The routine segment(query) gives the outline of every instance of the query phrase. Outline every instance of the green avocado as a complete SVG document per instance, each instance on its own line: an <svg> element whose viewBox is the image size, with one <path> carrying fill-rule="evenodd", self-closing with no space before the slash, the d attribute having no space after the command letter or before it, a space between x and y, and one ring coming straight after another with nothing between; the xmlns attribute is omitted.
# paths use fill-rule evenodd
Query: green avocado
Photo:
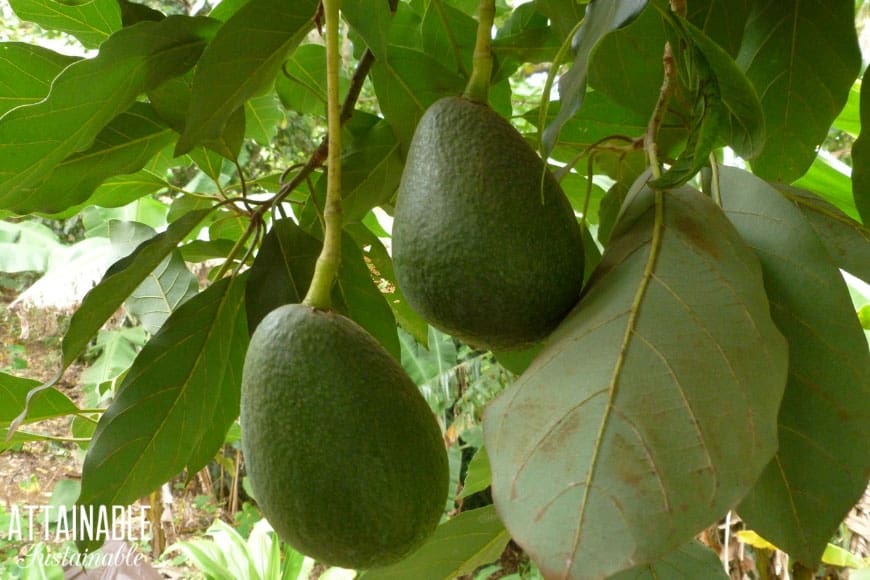
<svg viewBox="0 0 870 580"><path fill-rule="evenodd" d="M584 256L580 229L571 207L555 178L546 170L542 160L509 123L489 107L461 97L448 97L435 102L420 119L409 150L395 206L392 247L397 282L412 307L435 326L480 349L509 349L527 346L547 336L579 300L584 270Z"/></svg>
<svg viewBox="0 0 870 580"><path fill-rule="evenodd" d="M278 307L265 317L252 335L243 370L241 405L242 448L252 489L263 513L280 537L299 551L325 563L347 568L365 569L389 564L412 552L435 530L446 504L449 475L448 463L441 430L419 390L394 358L359 325L338 313L296 304Z"/></svg>

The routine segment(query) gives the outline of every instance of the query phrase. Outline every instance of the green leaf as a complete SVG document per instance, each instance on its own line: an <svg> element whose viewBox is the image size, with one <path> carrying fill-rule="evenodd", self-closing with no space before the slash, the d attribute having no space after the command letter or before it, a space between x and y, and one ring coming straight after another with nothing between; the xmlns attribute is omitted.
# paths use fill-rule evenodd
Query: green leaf
<svg viewBox="0 0 870 580"><path fill-rule="evenodd" d="M315 263L321 249L321 242L298 227L296 223L289 219L282 219L273 223L272 228L263 240L256 258L251 268L245 299L249 330L253 332L264 317L274 309L284 304L301 303L311 282Z"/></svg>
<svg viewBox="0 0 870 580"><path fill-rule="evenodd" d="M369 119L356 114L349 127L353 133L342 152L342 203L344 224L348 224L361 221L372 208L389 202L398 187L403 167L403 162L399 149L399 144L389 124L377 118Z"/></svg>
<svg viewBox="0 0 870 580"><path fill-rule="evenodd" d="M131 254L113 265L99 284L86 295L81 305L73 315L62 343L62 367L66 368L86 347L90 340L125 300L147 277L207 215L210 209L191 212L170 225L166 231L143 243Z"/></svg>
<svg viewBox="0 0 870 580"><path fill-rule="evenodd" d="M461 492L457 497L457 499L465 498L488 488L491 484L491 470L487 453L485 447L481 447L474 455L469 463L465 479Z"/></svg>
<svg viewBox="0 0 870 580"><path fill-rule="evenodd" d="M864 224L870 223L870 79L865 71L863 82L861 84L860 107L860 117L862 129L859 136L852 146L851 154L853 163L852 178L852 190L855 204Z"/></svg>
<svg viewBox="0 0 870 580"><path fill-rule="evenodd" d="M367 264L352 238L345 233L342 240L342 261L334 290L341 298L346 314L376 338L396 359L400 359L401 355L395 319L386 299L374 282Z"/></svg>
<svg viewBox="0 0 870 580"><path fill-rule="evenodd" d="M283 304L300 303L306 295L322 245L321 241L303 230L290 219L284 219L274 223L272 229L266 237L252 266L249 285L246 295L246 305L251 333L267 313ZM395 320L385 298L374 284L370 273L361 253L349 235L345 234L342 241L342 260L335 286L332 291L333 309L348 316L369 332L390 352L398 359L400 355Z"/></svg>
<svg viewBox="0 0 870 580"><path fill-rule="evenodd" d="M14 206L21 191L44 180L56 166L72 153L88 148L106 124L130 107L142 92L184 72L194 64L214 28L214 23L206 19L176 16L157 22L144 22L119 31L103 44L97 57L72 63L54 79L50 93L44 100L11 110L0 119L0 209Z"/></svg>
<svg viewBox="0 0 870 580"><path fill-rule="evenodd" d="M188 269L178 251L173 251L133 292L125 303L127 309L143 326L149 333L154 334L179 306L198 292L198 280Z"/></svg>
<svg viewBox="0 0 870 580"><path fill-rule="evenodd" d="M143 21L158 21L164 19L166 14L138 2L127 0L117 0L121 11L122 27L127 27Z"/></svg>
<svg viewBox="0 0 870 580"><path fill-rule="evenodd" d="M516 6L504 24L498 31L492 42L492 50L497 59L511 59L521 62L552 62L561 45L561 41L548 19L540 10L535 1ZM499 73L505 67L503 62L500 62Z"/></svg>
<svg viewBox="0 0 870 580"><path fill-rule="evenodd" d="M37 211L44 213L56 213L85 202L105 179L116 175L133 173L143 168L150 159L173 140L176 134L162 122L149 104L135 103L132 107L114 119L97 135L94 143L88 150L74 154L59 164L47 179L35 187L23 189L18 195L12 209L19 213L27 213Z"/></svg>
<svg viewBox="0 0 870 580"><path fill-rule="evenodd" d="M325 117L326 111L326 52L324 46L316 44L307 44L300 47L289 56L276 80L276 90L284 107L297 112ZM339 78L340 92L340 99L344 99L350 82L341 70Z"/></svg>
<svg viewBox="0 0 870 580"><path fill-rule="evenodd" d="M858 137L860 133L862 124L860 114L860 105L862 84L861 80L856 80L849 92L846 104L833 123L835 127L847 133L853 137Z"/></svg>
<svg viewBox="0 0 870 580"><path fill-rule="evenodd" d="M457 352L452 338L448 335L439 331L433 327L428 326L428 337L425 345L415 340L409 333L400 332L399 336L401 344L401 361L403 367L416 385L421 386L450 372L457 365Z"/></svg>
<svg viewBox="0 0 870 580"><path fill-rule="evenodd" d="M852 192L854 188L854 177L850 179L848 166L831 157L825 151L820 151L805 174L794 183L795 186L812 191L834 205L853 219L859 219L859 212L856 206L857 196L853 197ZM861 169L856 165L852 172L858 171L860 175ZM853 161L854 159L854 145L853 147Z"/></svg>
<svg viewBox="0 0 870 580"><path fill-rule="evenodd" d="M752 163L753 171L767 180L789 183L800 177L809 167L816 156L816 148L824 140L833 121L845 103L851 86L861 67L861 57L856 35L853 1L848 0L820 3L790 1L754 3L744 31L743 41L737 60L758 92L766 119L767 141L761 153Z"/></svg>
<svg viewBox="0 0 870 580"><path fill-rule="evenodd" d="M115 379L128 369L135 359L139 348L147 342L147 335L143 327L138 326L113 330L100 330L93 348L88 350L99 352L99 356L85 370L81 375L80 379L83 384L98 385Z"/></svg>
<svg viewBox="0 0 870 580"><path fill-rule="evenodd" d="M472 58L476 36L477 22L469 15L441 0L429 1L422 19L420 27L423 52L437 58L441 64L450 70L467 78L472 66Z"/></svg>
<svg viewBox="0 0 870 580"><path fill-rule="evenodd" d="M203 53L193 79L193 92L185 128L176 146L176 154L186 153L195 146L220 137L231 116L250 98L262 95L271 87L286 55L297 46L313 25L313 18L319 4L318 0L296 0L290 3L283 0L251 0L229 18Z"/></svg>
<svg viewBox="0 0 870 580"><path fill-rule="evenodd" d="M709 580L726 580L730 577L725 573L722 563L714 552L696 540L692 540L658 562L640 567L631 569L612 576L607 580L683 580L693 578Z"/></svg>
<svg viewBox="0 0 870 580"><path fill-rule="evenodd" d="M359 2L349 2L340 8L345 19L356 32L361 35L366 45L374 55L376 60L386 61L388 40L393 17L390 8L390 3L384 2L363 3Z"/></svg>
<svg viewBox="0 0 870 580"><path fill-rule="evenodd" d="M425 346L428 344L428 323L408 305L407 301L397 283L391 257L380 239L362 224L351 224L345 229L354 239L358 247L371 262L380 277L389 283L389 288L381 290L399 325L413 336L416 341Z"/></svg>
<svg viewBox="0 0 870 580"><path fill-rule="evenodd" d="M134 173L114 176L107 179L96 189L88 200L91 204L106 208L121 207L125 206L132 202L145 196L156 192L168 186L167 182L150 171L146 170L141 170Z"/></svg>
<svg viewBox="0 0 870 580"><path fill-rule="evenodd" d="M693 2L687 3L687 18L709 38L729 55L734 58L738 54L742 41L745 24L749 14L750 6L755 0L708 0L704 2Z"/></svg>
<svg viewBox="0 0 870 580"><path fill-rule="evenodd" d="M253 139L262 146L266 147L270 146L272 138L279 123L284 120L284 115L277 97L273 92L262 96L253 98L245 103L245 118L246 136Z"/></svg>
<svg viewBox="0 0 870 580"><path fill-rule="evenodd" d="M411 578L425 578L431 580L449 580L472 572L477 568L498 559L510 539L492 505L482 508L464 512L439 526L423 546L406 558L394 565L365 572L362 577L366 580L385 580L389 579L404 580Z"/></svg>
<svg viewBox="0 0 870 580"><path fill-rule="evenodd" d="M183 470L193 473L202 468L218 449L230 424L238 414L242 365L247 343L247 334L243 305L244 281L237 279L222 279L178 308L158 333L147 343L126 375L117 396L100 420L84 462L80 505L126 505L151 492ZM81 542L92 546L102 542Z"/></svg>
<svg viewBox="0 0 870 580"><path fill-rule="evenodd" d="M587 71L589 85L617 103L642 115L648 119L655 105L663 78L662 51L667 38L662 18L652 4L648 4L635 20L626 26L607 35L598 42L590 58Z"/></svg>
<svg viewBox="0 0 870 580"><path fill-rule="evenodd" d="M48 94L51 82L65 67L80 59L76 57L60 54L45 48L20 42L0 43L0 116L17 106L31 104L39 101Z"/></svg>
<svg viewBox="0 0 870 580"><path fill-rule="evenodd" d="M789 378L779 417L779 452L738 509L747 525L803 564L815 569L830 538L867 486L870 461L865 448L850 442L870 440L870 354L844 281L829 254L799 210L767 183L742 170L722 167L719 181L723 208L739 232L760 257L773 319L789 344Z"/></svg>
<svg viewBox="0 0 870 580"><path fill-rule="evenodd" d="M55 30L67 33L75 37L87 48L96 48L113 33L122 28L121 10L116 0L90 0L78 1L40 0L9 0L9 4L21 20L33 22L48 30Z"/></svg>
<svg viewBox="0 0 870 580"><path fill-rule="evenodd" d="M449 70L428 54L403 47L391 45L388 49L386 60L376 60L371 71L374 86L382 113L391 126L403 148L407 149L418 121L428 107L441 97L458 95L462 93L466 81L464 77Z"/></svg>
<svg viewBox="0 0 870 580"><path fill-rule="evenodd" d="M825 245L834 263L840 268L870 284L870 230L846 215L836 207L810 192L793 187L776 185L777 189L797 206L814 229L816 234Z"/></svg>
<svg viewBox="0 0 870 580"><path fill-rule="evenodd" d="M687 187L654 194L641 180L630 193L607 249L580 302L545 343L541 353L521 377L488 406L484 418L484 435L493 473L493 499L506 526L547 577L601 577L661 559L716 520L749 490L776 450L777 414L787 374L787 345L770 318L758 261L716 205L704 195ZM735 421L747 428L734 430Z"/></svg>
<svg viewBox="0 0 870 580"><path fill-rule="evenodd" d="M593 50L605 35L619 28L639 13L646 4L646 0L630 0L608 1L597 0L587 6L583 22L572 40L575 57L571 69L559 79L559 92L561 103L559 113L543 134L542 144L545 154L552 150L558 138L560 130L564 123L580 109L586 92L586 80L589 58Z"/></svg>
<svg viewBox="0 0 870 580"><path fill-rule="evenodd" d="M695 46L702 54L707 64L714 74L722 104L727 109L729 129L725 137L727 144L733 148L737 154L745 158L750 158L760 153L764 145L765 137L765 122L760 100L753 86L728 53L701 30L689 22L683 21L684 26Z"/></svg>
<svg viewBox="0 0 870 580"><path fill-rule="evenodd" d="M34 380L16 377L5 373L0 373L0 428L6 429L9 425L24 408L30 391L38 387L40 383ZM56 417L66 416L77 411L77 406L65 395L53 388L49 388L33 394L29 402L29 411L25 423L32 423Z"/></svg>

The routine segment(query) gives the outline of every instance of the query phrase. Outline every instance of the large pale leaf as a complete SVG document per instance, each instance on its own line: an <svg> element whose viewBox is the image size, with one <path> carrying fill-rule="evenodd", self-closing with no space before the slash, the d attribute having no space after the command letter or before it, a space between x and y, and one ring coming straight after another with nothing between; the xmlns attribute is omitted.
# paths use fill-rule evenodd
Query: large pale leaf
<svg viewBox="0 0 870 580"><path fill-rule="evenodd" d="M826 247L835 265L870 284L870 230L812 192L789 186L777 185L777 189L799 208Z"/></svg>
<svg viewBox="0 0 870 580"><path fill-rule="evenodd" d="M492 505L482 508L464 512L439 526L423 546L406 558L394 565L368 571L361 577L367 580L385 580L389 579L404 580L411 578L425 578L429 580L452 580L456 577L471 573L477 568L498 559L510 539L509 535L500 521Z"/></svg>
<svg viewBox="0 0 870 580"><path fill-rule="evenodd" d="M722 213L707 197L688 187L661 193L635 186L601 262L577 306L552 335L527 371L488 407L483 423L493 474L493 496L499 513L515 540L530 554L547 578L601 578L667 556L724 513L749 490L776 450L777 413L787 375L786 343L771 321L758 261Z"/></svg>
<svg viewBox="0 0 870 580"><path fill-rule="evenodd" d="M132 107L112 120L97 136L92 146L85 151L74 154L60 163L46 180L35 187L22 189L12 208L19 213L38 211L44 213L56 213L85 202L105 179L117 175L133 173L143 168L149 160L174 139L175 133L161 121L149 104L135 102Z"/></svg>
<svg viewBox="0 0 870 580"><path fill-rule="evenodd" d="M761 262L773 319L788 341L790 358L788 383L779 416L779 451L738 510L748 526L810 568L817 566L828 542L844 517L865 490L870 472L870 456L863 442L870 441L870 355L844 281L829 254L799 210L766 182L740 169L722 167L719 181L723 208L744 239L754 248Z"/></svg>
<svg viewBox="0 0 870 580"><path fill-rule="evenodd" d="M852 188L855 204L864 224L870 223L870 79L865 72L863 81L861 85L860 104L860 110L861 132L852 147L853 168L852 173Z"/></svg>
<svg viewBox="0 0 870 580"><path fill-rule="evenodd" d="M757 89L766 118L767 139L764 149L752 163L754 173L772 181L790 182L801 176L809 167L816 155L816 148L824 139L832 122L846 102L849 90L860 68L861 57L856 35L854 16L855 4L850 0L838 0L830 2L807 2L799 0L767 0L754 3L744 31L742 44L737 60Z"/></svg>
<svg viewBox="0 0 870 580"><path fill-rule="evenodd" d="M176 154L186 153L195 146L220 137L231 117L249 98L262 95L271 87L286 55L296 47L313 25L313 19L319 4L318 0L251 0L229 18L203 53L193 80L193 91L185 129L178 141Z"/></svg>
<svg viewBox="0 0 870 580"><path fill-rule="evenodd" d="M40 101L49 91L51 81L67 66L78 59L74 57L60 54L45 48L20 42L0 43L0 116L15 107Z"/></svg>
<svg viewBox="0 0 870 580"><path fill-rule="evenodd" d="M214 29L214 22L207 19L176 16L157 22L144 22L119 31L103 44L97 57L76 62L68 66L56 77L46 98L36 103L11 110L0 119L0 208L14 206L22 190L41 182L62 161L72 153L89 147L104 126L119 114L128 109L142 92L184 72L194 64Z"/></svg>
<svg viewBox="0 0 870 580"><path fill-rule="evenodd" d="M696 540L692 540L658 562L629 570L611 576L609 580L684 580L688 579L725 580L729 578L722 564L715 553Z"/></svg>
<svg viewBox="0 0 870 580"><path fill-rule="evenodd" d="M218 449L232 421L238 414L241 372L247 340L243 302L244 282L237 279L223 279L181 306L142 350L120 386L118 395L100 419L83 466L80 505L125 505L155 490L164 482L186 469L192 473L202 468Z"/></svg>
<svg viewBox="0 0 870 580"><path fill-rule="evenodd" d="M198 290L198 279L186 266L178 250L171 252L155 270L151 272L129 297L125 303L128 311L151 333L156 333L171 314L175 310L184 302L196 294Z"/></svg>
<svg viewBox="0 0 870 580"><path fill-rule="evenodd" d="M191 212L169 226L167 230L140 245L133 253L113 265L100 283L86 295L81 305L72 316L69 327L62 343L63 358L62 365L65 369L84 350L90 340L124 301L203 219L211 211L207 209Z"/></svg>
<svg viewBox="0 0 870 580"><path fill-rule="evenodd" d="M121 9L117 0L90 0L78 1L42 0L9 0L9 4L21 20L35 22L45 29L66 32L77 38L87 48L96 48L114 32L120 29L122 25Z"/></svg>

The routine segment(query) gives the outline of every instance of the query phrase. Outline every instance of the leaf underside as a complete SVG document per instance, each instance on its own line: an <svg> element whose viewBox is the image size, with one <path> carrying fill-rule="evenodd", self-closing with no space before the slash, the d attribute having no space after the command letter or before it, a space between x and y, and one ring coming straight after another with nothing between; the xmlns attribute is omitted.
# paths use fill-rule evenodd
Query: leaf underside
<svg viewBox="0 0 870 580"><path fill-rule="evenodd" d="M655 562L682 545L725 512L748 491L775 452L777 415L787 373L787 346L771 320L757 259L711 200L689 187L658 194L638 188L631 194L602 261L578 306L564 321L523 376L488 407L483 421L493 473L493 496L503 522L548 578L601 578L632 567Z"/></svg>

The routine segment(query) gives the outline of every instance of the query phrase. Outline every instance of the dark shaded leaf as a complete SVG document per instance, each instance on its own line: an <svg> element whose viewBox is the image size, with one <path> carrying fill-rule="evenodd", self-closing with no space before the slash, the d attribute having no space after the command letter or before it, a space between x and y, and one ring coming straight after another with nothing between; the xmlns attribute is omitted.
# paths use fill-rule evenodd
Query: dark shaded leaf
<svg viewBox="0 0 870 580"><path fill-rule="evenodd" d="M870 354L844 281L829 254L799 210L764 181L739 169L722 167L719 181L723 209L744 239L754 248L761 262L773 320L785 336L789 346L789 378L779 417L779 448L777 454L738 509L749 527L811 569L817 567L826 546L844 517L865 490L870 472L870 461L865 446L848 443L870 440Z"/></svg>
<svg viewBox="0 0 870 580"><path fill-rule="evenodd" d="M725 580L729 578L724 569L722 563L714 552L696 540L692 540L658 562L629 570L611 576L608 580L684 580L688 579Z"/></svg>
<svg viewBox="0 0 870 580"><path fill-rule="evenodd" d="M100 420L84 462L79 505L126 505L151 492L186 468L191 474L202 468L216 453L231 423L238 414L242 366L247 342L247 335L243 304L244 280L224 278L182 305L143 349L122 382L117 396ZM95 537L79 544L92 548L106 538Z"/></svg>
<svg viewBox="0 0 870 580"><path fill-rule="evenodd" d="M249 319L249 326L251 333L267 313L284 304L302 302L307 292L322 245L322 241L303 230L289 218L275 222L264 241L252 267L246 295L246 307ZM370 273L359 250L350 236L345 234L342 241L342 261L332 294L333 308L351 318L371 334L390 352L398 359L400 355L395 320L385 298L374 284Z"/></svg>
<svg viewBox="0 0 870 580"><path fill-rule="evenodd" d="M596 0L587 5L583 22L572 40L572 47L574 51L574 61L570 70L559 79L559 91L561 107L556 119L543 132L542 145L545 153L551 151L557 140L562 126L581 107L586 91L586 77L589 58L594 48L604 36L617 29L636 16L646 5L646 0Z"/></svg>
<svg viewBox="0 0 870 580"><path fill-rule="evenodd" d="M449 580L472 572L477 568L498 559L510 539L509 535L501 523L492 506L464 512L439 526L423 546L406 558L394 565L365 572L362 577L366 580L425 578L433 580Z"/></svg>
<svg viewBox="0 0 870 580"><path fill-rule="evenodd" d="M861 132L857 140L853 143L851 152L853 164L852 177L852 190L855 204L863 222L866 224L870 223L870 79L865 70L860 96L860 110Z"/></svg>
<svg viewBox="0 0 870 580"><path fill-rule="evenodd" d="M832 122L845 103L850 88L860 68L861 60L854 20L854 3L848 0L819 3L791 0L774 2L755 2L748 19L737 61L758 91L766 119L767 141L761 153L752 163L753 171L766 179L788 183L800 177L809 167L816 155L816 148L824 139Z"/></svg>
<svg viewBox="0 0 870 580"><path fill-rule="evenodd" d="M780 185L776 185L777 189L799 208L815 231L820 240L824 243L834 263L840 268L870 284L870 230L815 194L798 188Z"/></svg>
<svg viewBox="0 0 870 580"><path fill-rule="evenodd" d="M775 452L777 414L787 374L787 344L771 321L758 261L716 205L702 194L689 188L653 193L640 182L631 192L601 262L578 305L548 339L541 353L523 375L485 410L484 431L493 474L492 496L511 535L532 557L546 577L600 578L638 565L654 563L674 551L723 514L750 489ZM735 420L746 427L735 431Z"/></svg>
<svg viewBox="0 0 870 580"><path fill-rule="evenodd" d="M760 100L753 86L728 53L701 30L688 22L684 22L685 29L713 73L721 103L728 111L728 129L723 136L728 144L742 157L750 158L760 153L764 145L765 137L765 122Z"/></svg>
<svg viewBox="0 0 870 580"><path fill-rule="evenodd" d="M262 95L271 87L285 57L296 47L313 25L313 18L319 2L315 0L251 0L229 18L203 53L193 79L193 92L184 130L176 145L176 154L186 153L196 146L221 137L230 118L250 98Z"/></svg>

